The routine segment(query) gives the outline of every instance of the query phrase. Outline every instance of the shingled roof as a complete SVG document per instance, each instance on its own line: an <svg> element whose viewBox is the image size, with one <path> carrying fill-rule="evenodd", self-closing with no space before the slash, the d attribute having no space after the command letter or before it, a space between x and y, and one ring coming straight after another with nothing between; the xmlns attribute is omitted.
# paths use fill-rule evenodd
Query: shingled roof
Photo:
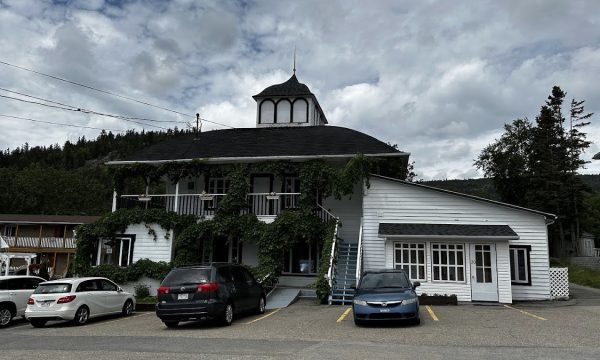
<svg viewBox="0 0 600 360"><path fill-rule="evenodd" d="M386 236L424 237L441 237L480 238L493 238L516 239L520 237L507 225L481 225L459 224L434 224L412 223L379 223L379 236Z"/></svg>
<svg viewBox="0 0 600 360"><path fill-rule="evenodd" d="M201 133L196 136L190 135L181 136L146 148L122 161L113 161L108 164L115 164L135 162L154 162L199 159L238 160L242 159L249 160L257 158L266 159L270 158L283 159L352 156L358 153L368 155L408 156L409 154L400 151L373 137L358 131L346 128L333 126L311 126L309 127L281 127L247 128L216 130Z"/></svg>
<svg viewBox="0 0 600 360"><path fill-rule="evenodd" d="M283 83L270 86L266 88L258 94L253 96L253 98L273 96L300 96L313 95L310 90L306 85L299 82L295 74L289 79Z"/></svg>

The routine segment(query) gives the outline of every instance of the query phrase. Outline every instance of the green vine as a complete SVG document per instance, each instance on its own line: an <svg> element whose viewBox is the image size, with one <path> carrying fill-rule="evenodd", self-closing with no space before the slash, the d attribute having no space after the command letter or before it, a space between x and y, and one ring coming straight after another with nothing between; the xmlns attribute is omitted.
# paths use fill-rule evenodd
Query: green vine
<svg viewBox="0 0 600 360"><path fill-rule="evenodd" d="M287 161L273 161L236 165L214 165L201 160L186 162L172 162L159 165L136 164L117 167L114 171L115 190L120 194L127 179L134 178L143 178L147 185L158 184L167 177L173 184L186 177L211 176L227 177L229 181L228 195L220 202L214 219L198 221L197 217L180 215L162 210L120 210L100 219L96 223L79 226L77 232L77 253L73 271L82 274L94 274L103 273L111 275L117 279L130 279L148 272L157 277L164 273L146 265L127 268L112 267L104 265L89 269L99 238L111 238L124 231L131 224L144 224L152 236L158 236L149 224L157 224L167 230L167 238L172 231L176 236L174 240L174 265L197 263L201 256L203 243L225 236L228 240L239 239L244 242L259 244L259 266L253 270L260 277L270 274L278 277L282 271L285 252L301 242L316 244L323 243L322 253L316 287L318 296L323 300L330 290L326 279L335 224L322 222L316 215L317 204L320 199L332 196L337 199L353 195L355 186L365 181L369 187L369 174L373 172L402 178L402 169L407 167L402 160L394 161L368 158L358 153L343 166L338 165L322 160L315 160L299 163ZM251 189L250 178L251 173L270 173L279 177L295 175L301 179L299 209L291 211L284 211L270 224L259 221L255 215L249 214L247 195Z"/></svg>

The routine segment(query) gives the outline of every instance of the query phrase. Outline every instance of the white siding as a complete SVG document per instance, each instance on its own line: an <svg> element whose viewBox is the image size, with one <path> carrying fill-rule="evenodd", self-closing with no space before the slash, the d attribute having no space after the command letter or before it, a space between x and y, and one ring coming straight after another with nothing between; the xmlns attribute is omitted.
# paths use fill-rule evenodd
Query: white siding
<svg viewBox="0 0 600 360"><path fill-rule="evenodd" d="M128 226L126 230L123 234L134 234L136 235L132 260L135 262L141 259L147 258L153 261L162 261L171 262L172 236L172 231L169 231L168 239L165 238L167 231L157 224L148 224L156 233L156 239L149 233L149 229L143 224L134 224Z"/></svg>
<svg viewBox="0 0 600 360"><path fill-rule="evenodd" d="M496 225L508 225L520 236L519 240L511 240L510 244L527 245L531 246L530 260L532 284L528 286L510 284L508 243L502 242L496 243L499 292L499 302L511 302L511 300L550 299L548 268L548 250L546 228L544 217L533 213L418 187L373 177L370 182L371 186L366 192L363 202L363 261L364 269L370 269L391 267L393 259L390 244L386 247L385 240L378 236L379 222L414 223L465 224ZM443 293L448 290L457 295L461 301L470 301L470 284L445 284L437 283L423 283L420 291L428 293ZM470 279L470 269L467 269L467 279ZM428 274L430 270L430 261L428 261ZM430 254L429 248L427 254L429 260Z"/></svg>
<svg viewBox="0 0 600 360"><path fill-rule="evenodd" d="M362 194L362 184L357 184L354 188L354 195L351 197L345 196L341 199L339 201L332 197L324 199L323 203L323 207L339 218L342 225L339 229L338 236L348 243L358 243L358 237L360 226L363 199Z"/></svg>

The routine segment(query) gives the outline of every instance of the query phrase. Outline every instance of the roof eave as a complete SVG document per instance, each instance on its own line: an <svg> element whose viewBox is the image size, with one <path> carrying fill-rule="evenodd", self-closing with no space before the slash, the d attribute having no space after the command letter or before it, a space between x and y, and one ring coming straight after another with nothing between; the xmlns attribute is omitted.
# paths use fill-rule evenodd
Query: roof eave
<svg viewBox="0 0 600 360"><path fill-rule="evenodd" d="M268 156L246 157L226 157L204 158L173 159L153 160L140 160L118 161L111 161L104 163L107 165L120 165L143 164L158 165L166 163L179 162L184 162L201 161L209 163L249 163L278 160L301 161L323 159L341 159L354 157L357 154L340 154L338 155L309 155L287 156ZM405 152L395 152L393 153L386 153L364 154L365 157L409 157L411 153Z"/></svg>
<svg viewBox="0 0 600 360"><path fill-rule="evenodd" d="M514 236L495 236L491 235L487 236L452 235L404 235L400 234L396 235L390 234L379 234L379 237L387 239L412 239L416 240L433 239L446 239L450 240L454 239L459 240L505 240L507 241L512 240L517 240L521 238L518 235Z"/></svg>

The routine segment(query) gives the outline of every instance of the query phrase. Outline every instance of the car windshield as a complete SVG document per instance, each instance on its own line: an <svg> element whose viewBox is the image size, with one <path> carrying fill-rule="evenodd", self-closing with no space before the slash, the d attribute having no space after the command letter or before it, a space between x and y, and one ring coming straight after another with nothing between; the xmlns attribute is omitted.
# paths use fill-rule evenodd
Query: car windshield
<svg viewBox="0 0 600 360"><path fill-rule="evenodd" d="M390 272L388 273L369 273L364 275L360 283L360 288L363 289L390 288L407 288L411 286L405 274L400 272Z"/></svg>
<svg viewBox="0 0 600 360"><path fill-rule="evenodd" d="M71 290L71 284L65 283L54 283L50 284L41 284L35 289L34 294L44 294L65 293L69 293Z"/></svg>
<svg viewBox="0 0 600 360"><path fill-rule="evenodd" d="M161 285L167 286L188 285L209 282L210 278L210 274L211 270L209 268L205 269L178 269L174 270L166 276Z"/></svg>

